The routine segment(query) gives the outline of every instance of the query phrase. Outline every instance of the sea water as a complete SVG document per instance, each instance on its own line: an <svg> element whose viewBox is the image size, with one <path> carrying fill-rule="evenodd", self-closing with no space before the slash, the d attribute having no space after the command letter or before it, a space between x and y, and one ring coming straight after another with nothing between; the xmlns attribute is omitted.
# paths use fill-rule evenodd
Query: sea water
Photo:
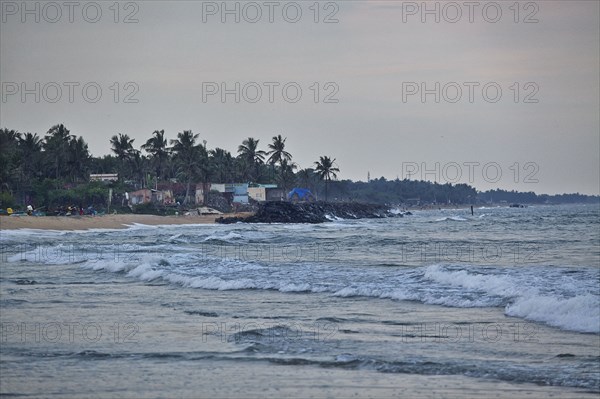
<svg viewBox="0 0 600 399"><path fill-rule="evenodd" d="M597 397L600 390L600 214L598 205L534 206L526 208L478 207L473 215L466 209L416 211L402 218L339 220L317 225L263 224L150 226L134 225L126 229L66 232L31 230L2 231L0 282L0 394L26 397L260 397L267 395L298 397L356 396L363 397L449 397L482 396L492 392L499 397Z"/></svg>

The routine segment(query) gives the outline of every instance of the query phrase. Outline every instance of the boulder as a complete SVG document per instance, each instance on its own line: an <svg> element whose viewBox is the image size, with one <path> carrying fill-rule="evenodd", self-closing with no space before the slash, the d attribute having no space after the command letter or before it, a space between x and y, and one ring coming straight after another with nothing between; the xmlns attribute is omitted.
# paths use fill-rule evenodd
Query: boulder
<svg viewBox="0 0 600 399"><path fill-rule="evenodd" d="M386 206L382 205L355 203L338 203L316 202L299 203L283 202L273 202L260 203L255 215L245 218L233 217L216 219L216 222L226 224L239 222L254 223L321 223L329 221L336 218L349 219L374 218L401 217L401 214L393 214Z"/></svg>

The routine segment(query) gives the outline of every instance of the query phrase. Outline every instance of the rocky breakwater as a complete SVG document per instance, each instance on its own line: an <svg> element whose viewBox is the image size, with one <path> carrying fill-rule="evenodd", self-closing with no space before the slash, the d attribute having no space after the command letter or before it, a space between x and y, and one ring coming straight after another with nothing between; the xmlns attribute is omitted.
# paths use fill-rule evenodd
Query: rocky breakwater
<svg viewBox="0 0 600 399"><path fill-rule="evenodd" d="M403 215L392 213L386 206L382 205L355 203L329 203L325 202L303 203L277 202L266 202L259 205L259 209L254 215L244 218L236 217L220 218L215 221L218 223L234 223L238 222L255 223L321 223L333 220L337 218L346 219L376 218L397 217Z"/></svg>

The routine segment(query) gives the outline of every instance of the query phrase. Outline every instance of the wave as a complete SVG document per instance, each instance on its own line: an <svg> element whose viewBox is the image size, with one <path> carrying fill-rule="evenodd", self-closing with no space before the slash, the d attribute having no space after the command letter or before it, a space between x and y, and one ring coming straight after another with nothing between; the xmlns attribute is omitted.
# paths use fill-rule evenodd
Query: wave
<svg viewBox="0 0 600 399"><path fill-rule="evenodd" d="M445 217L434 220L437 222L452 221L466 221L470 220L459 216L448 216L450 217Z"/></svg>
<svg viewBox="0 0 600 399"><path fill-rule="evenodd" d="M160 279L166 282L184 287L223 291L255 289L262 290L274 290L286 293L325 293L337 297L367 297L406 301L417 301L425 304L464 308L483 307L503 307L505 315L543 323L566 330L600 334L600 296L594 294L594 278L586 274L568 274L560 270L552 271L546 268L544 278L537 276L539 269L503 271L482 268L460 269L456 266L434 265L402 271L392 268L379 269L376 276L366 273L351 273L347 268L341 271L323 270L317 265L305 264L287 268L240 260L197 259L191 266L189 254L173 254L166 261L162 255L151 254L141 257L140 262L89 261L82 264L84 268L124 274L129 277L148 282ZM396 278L396 282L390 282L388 278Z"/></svg>
<svg viewBox="0 0 600 399"><path fill-rule="evenodd" d="M441 266L435 265L425 268L422 279L416 284L407 284L407 288L400 288L371 283L357 284L340 288L309 283L292 282L285 279L261 280L254 278L227 280L217 277L200 278L196 277L184 277L169 274L163 277L169 281L189 287L222 290L249 289L260 289L277 290L281 292L307 292L312 293L325 292L337 297L372 297L385 299L417 301L427 304L466 308L477 307L503 307L506 315L542 323L567 330L589 333L600 333L600 296L581 291L568 298L564 293L552 292L552 296L543 292L539 286L522 284L522 276L488 275L468 272L464 270L454 271L445 269ZM140 275L141 279L151 279L159 275L144 270ZM427 281L435 281L438 285L433 289L426 289ZM457 292L456 287L462 288Z"/></svg>
<svg viewBox="0 0 600 399"><path fill-rule="evenodd" d="M446 270L442 265L434 265L426 267L424 276L425 278L436 282L455 286L459 286L473 290L482 290L489 294L497 296L512 298L522 292L523 287L519 287L518 281L509 276L503 275L490 275L469 273L467 270L455 270L457 271Z"/></svg>
<svg viewBox="0 0 600 399"><path fill-rule="evenodd" d="M270 249L259 256L253 253L226 251L222 247L210 248L180 242L196 239L195 235L172 231L164 234L165 243L146 246L112 244L78 247L68 243L44 246L26 245L20 253L5 253L5 259L10 263L23 261L51 265L76 264L85 269L118 273L145 282L160 280L184 287L214 290L242 290L246 289L273 290L288 293L324 293L337 297L367 297L406 301L417 301L426 304L465 308L476 307L503 307L505 315L543 323L563 329L587 333L600 333L600 297L597 293L598 273L596 269L578 269L575 274L572 267L544 266L513 268L454 265L433 265L408 268L373 264L367 269L339 263L332 264L306 260L290 264ZM246 241L262 232L225 230L197 236L198 242L236 243Z"/></svg>
<svg viewBox="0 0 600 399"><path fill-rule="evenodd" d="M488 275L470 273L464 270L455 271L447 270L438 265L428 266L425 274L426 278L452 286L481 291L482 296L499 297L509 302L505 306L505 315L518 317L573 331L588 333L600 333L600 296L587 292L580 292L568 298L555 292L553 296L541 293L541 286L533 284L529 285L521 280L524 276ZM462 307L454 301L442 301L444 305ZM573 289L570 285L566 283L566 289Z"/></svg>
<svg viewBox="0 0 600 399"><path fill-rule="evenodd" d="M214 241L223 242L233 242L238 241L244 237L241 234L233 232L227 232L229 233L218 235L220 234L214 234L210 235L203 240L206 242Z"/></svg>
<svg viewBox="0 0 600 399"><path fill-rule="evenodd" d="M598 296L589 294L568 298L559 298L544 296L522 297L518 299L512 304L507 306L505 310L505 315L518 317L533 321L542 322L555 327L587 333L600 333L600 301Z"/></svg>

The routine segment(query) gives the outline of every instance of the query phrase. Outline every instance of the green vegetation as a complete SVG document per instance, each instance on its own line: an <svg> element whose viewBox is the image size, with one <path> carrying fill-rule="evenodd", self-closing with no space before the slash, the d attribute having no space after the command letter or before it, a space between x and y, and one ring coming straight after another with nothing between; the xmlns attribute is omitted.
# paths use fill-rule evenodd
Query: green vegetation
<svg viewBox="0 0 600 399"><path fill-rule="evenodd" d="M325 181L325 201L327 201L328 193L328 186L332 179L337 179L337 172L339 172L338 168L334 167L335 159L331 160L328 156L321 156L319 161L314 163L316 167L315 170L317 175L320 179Z"/></svg>
<svg viewBox="0 0 600 399"><path fill-rule="evenodd" d="M294 187L305 187L326 200L415 205L426 204L467 204L505 201L524 203L598 202L598 198L574 194L552 196L496 190L480 193L467 184L440 184L422 181L377 179L367 182L337 181L337 175L340 171L334 159L321 155L313 167L299 170L286 146L286 138L281 135L274 136L266 151L260 150L260 140L250 137L244 139L237 149L237 156L222 148L207 149L206 141L200 142L200 136L189 130L177 133L176 139L167 140L164 130L155 130L139 149L135 149L135 140L122 132L112 136L108 143L113 154L100 157L92 157L82 136L73 135L62 123L51 127L42 138L36 133L22 133L4 128L0 130L0 208L23 209L28 203L40 208L52 209L72 205L107 210L109 192L112 188L111 209L120 213L132 211L126 207L125 192L145 188L167 187L173 191L176 200L185 206L193 201L192 184L246 182L251 184L272 182L287 191ZM133 212L164 214L177 211L145 205L134 207ZM89 181L89 174L118 173L118 181L112 182Z"/></svg>

